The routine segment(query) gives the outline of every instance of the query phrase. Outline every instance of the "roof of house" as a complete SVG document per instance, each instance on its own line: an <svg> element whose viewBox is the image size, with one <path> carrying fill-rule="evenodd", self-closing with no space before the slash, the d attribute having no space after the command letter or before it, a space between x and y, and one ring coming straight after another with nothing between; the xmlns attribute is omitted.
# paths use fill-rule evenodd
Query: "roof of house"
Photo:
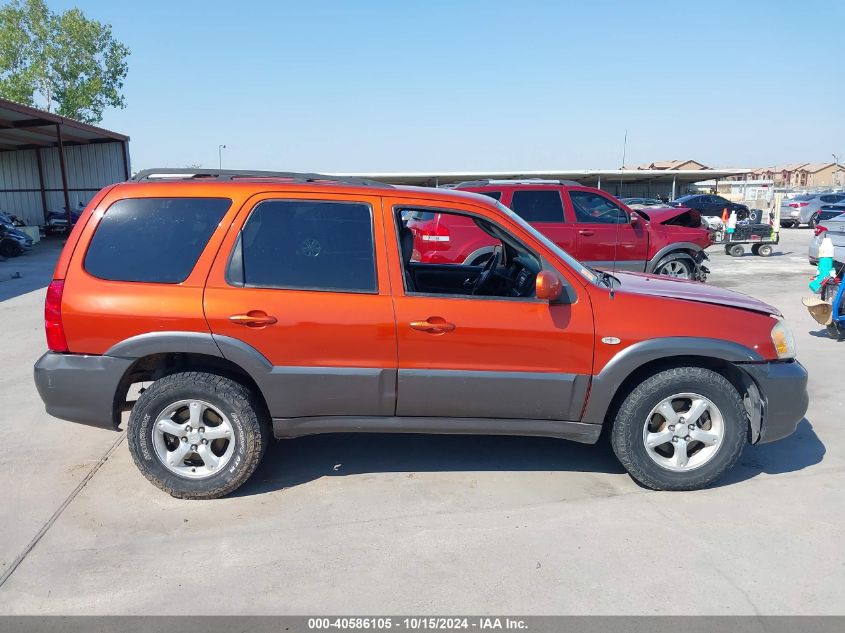
<svg viewBox="0 0 845 633"><path fill-rule="evenodd" d="M697 161L690 159L684 160L655 161L655 162L639 165L636 169L655 169L659 170L682 169L708 169L705 165Z"/></svg>
<svg viewBox="0 0 845 633"><path fill-rule="evenodd" d="M836 165L836 163L832 162L825 163L809 163L801 168L810 173L816 173L823 170Z"/></svg>

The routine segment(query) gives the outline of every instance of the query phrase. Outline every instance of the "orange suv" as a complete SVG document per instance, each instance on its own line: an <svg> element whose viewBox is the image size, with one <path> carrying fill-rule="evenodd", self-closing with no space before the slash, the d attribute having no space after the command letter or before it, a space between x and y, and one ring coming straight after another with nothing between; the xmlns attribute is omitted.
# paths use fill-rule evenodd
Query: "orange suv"
<svg viewBox="0 0 845 633"><path fill-rule="evenodd" d="M369 181L308 174L215 171L186 174L171 170L152 170L101 191L89 204L68 238L47 293L44 319L49 350L35 365L35 383L50 415L116 430L128 409L128 444L136 465L151 482L178 498L214 498L235 490L254 472L272 435L280 439L327 432L475 433L549 436L593 444L608 426L613 449L632 477L649 489L688 490L709 485L734 465L746 443L768 442L791 434L807 409L806 370L794 358L793 338L775 308L747 296L693 282L629 272L600 273L578 262L516 214L487 196L449 190L390 186ZM493 255L482 265L415 262L413 233L405 224L417 211L462 216L495 243ZM701 336L700 322L718 322L725 338Z"/></svg>

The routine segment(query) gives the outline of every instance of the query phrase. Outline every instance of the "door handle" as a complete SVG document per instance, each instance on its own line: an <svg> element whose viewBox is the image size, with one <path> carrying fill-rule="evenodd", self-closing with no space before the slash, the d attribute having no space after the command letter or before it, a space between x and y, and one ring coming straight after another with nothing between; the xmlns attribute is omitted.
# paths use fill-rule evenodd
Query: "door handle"
<svg viewBox="0 0 845 633"><path fill-rule="evenodd" d="M456 326L452 323L447 322L441 317L434 316L422 321L413 321L409 324L411 328L430 334L443 334L455 330Z"/></svg>
<svg viewBox="0 0 845 633"><path fill-rule="evenodd" d="M583 230L579 230L579 234L585 236L591 236L595 234L592 230L582 229Z"/></svg>
<svg viewBox="0 0 845 633"><path fill-rule="evenodd" d="M237 314L229 316L229 320L233 323L253 328L260 328L274 324L278 321L275 317L267 314L263 311L259 310L252 310L244 314Z"/></svg>

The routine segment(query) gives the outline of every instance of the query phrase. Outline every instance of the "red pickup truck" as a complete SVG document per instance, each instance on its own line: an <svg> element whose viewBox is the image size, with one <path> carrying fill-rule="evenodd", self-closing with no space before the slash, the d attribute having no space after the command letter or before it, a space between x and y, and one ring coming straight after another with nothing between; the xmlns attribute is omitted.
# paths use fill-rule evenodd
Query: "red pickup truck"
<svg viewBox="0 0 845 633"><path fill-rule="evenodd" d="M634 211L606 192L570 181L497 181L485 180L460 183L454 189L479 193L494 199L511 209L576 259L592 267L623 270L705 281L708 271L703 263L707 258L705 250L712 243L709 231L701 225L701 215L693 209L671 208ZM434 211L416 211L409 219L408 226L414 233L414 256L417 261L428 263L477 265L487 260L493 251L494 240L470 221L458 216L441 214Z"/></svg>

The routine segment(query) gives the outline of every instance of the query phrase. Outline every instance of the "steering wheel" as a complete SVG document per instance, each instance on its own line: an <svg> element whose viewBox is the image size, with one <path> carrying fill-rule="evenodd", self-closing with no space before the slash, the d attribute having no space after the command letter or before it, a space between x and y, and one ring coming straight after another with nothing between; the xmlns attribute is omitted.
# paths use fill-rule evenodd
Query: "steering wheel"
<svg viewBox="0 0 845 633"><path fill-rule="evenodd" d="M473 286L471 293L473 295L478 294L489 282L495 269L500 263L502 252L497 250L493 254L487 261L481 273Z"/></svg>

